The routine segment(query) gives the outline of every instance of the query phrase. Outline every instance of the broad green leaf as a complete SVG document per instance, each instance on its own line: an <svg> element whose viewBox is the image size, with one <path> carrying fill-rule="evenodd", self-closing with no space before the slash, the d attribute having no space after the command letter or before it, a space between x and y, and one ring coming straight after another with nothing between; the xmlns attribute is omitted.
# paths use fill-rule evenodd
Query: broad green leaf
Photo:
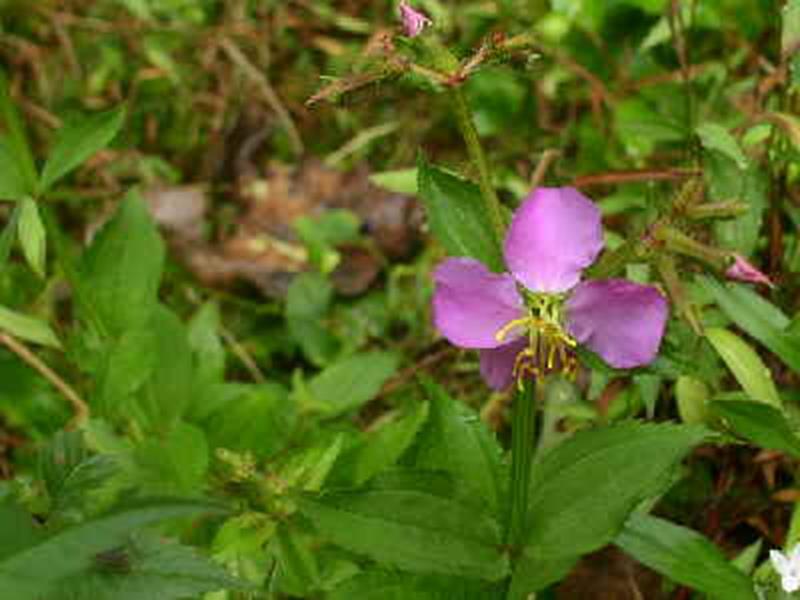
<svg viewBox="0 0 800 600"><path fill-rule="evenodd" d="M204 393L204 387L219 383L223 383L225 371L226 353L219 334L221 324L218 306L211 301L202 305L189 321L187 328L188 342L194 358L195 376L198 380L196 388L198 393Z"/></svg>
<svg viewBox="0 0 800 600"><path fill-rule="evenodd" d="M37 179L37 173L35 164L25 132L24 124L9 93L8 82L4 71L0 68L0 128L8 133L0 141L0 147L5 146L6 156L0 150L0 189L4 189L5 183L2 179L6 176L3 171L7 168L12 169L17 173L19 186L23 193L12 199L17 199L34 192ZM1 195L0 199L4 199Z"/></svg>
<svg viewBox="0 0 800 600"><path fill-rule="evenodd" d="M44 166L40 181L40 191L46 191L58 180L77 167L97 152L107 146L119 132L125 117L124 105L111 110L78 118L67 122L56 135L56 139Z"/></svg>
<svg viewBox="0 0 800 600"><path fill-rule="evenodd" d="M292 453L287 461L277 471L281 479L287 486L294 487L311 492L318 492L326 481L344 448L346 437L344 433L338 433L331 438L323 437L301 451Z"/></svg>
<svg viewBox="0 0 800 600"><path fill-rule="evenodd" d="M114 462L109 456L90 454L83 442L83 434L76 432L58 432L41 451L38 460L38 472L45 485L50 501L50 511L51 515L67 511L78 511L82 509L84 500L87 494L101 486L116 470Z"/></svg>
<svg viewBox="0 0 800 600"><path fill-rule="evenodd" d="M617 545L641 563L659 572L675 582L691 587L707 595L714 600L757 600L751 579L731 563L713 543L695 531L649 515L635 514L625 523L624 529L614 541Z"/></svg>
<svg viewBox="0 0 800 600"><path fill-rule="evenodd" d="M281 592L298 597L310 597L320 585L320 567L316 558L317 554L312 550L311 541L298 531L282 524L277 529L274 543L277 556L278 577L280 581L279 588Z"/></svg>
<svg viewBox="0 0 800 600"><path fill-rule="evenodd" d="M5 331L14 336L27 341L39 344L59 348L61 345L55 334L47 323L38 319L16 312L0 306L0 331Z"/></svg>
<svg viewBox="0 0 800 600"><path fill-rule="evenodd" d="M554 448L535 465L530 490L528 537L514 574L512 586L514 598L524 598L526 594L539 590L561 578L582 555L597 549L608 543L618 534L632 510L642 502L663 492L670 481L675 467L688 451L707 437L709 431L697 426L626 424L581 432Z"/></svg>
<svg viewBox="0 0 800 600"><path fill-rule="evenodd" d="M45 536L42 531L34 526L34 521L26 511L15 505L2 501L0 505L0 530L3 534L0 538L0 564L5 560L37 544Z"/></svg>
<svg viewBox="0 0 800 600"><path fill-rule="evenodd" d="M425 390L431 402L430 417L419 437L415 464L418 468L443 470L475 491L493 511L498 511L500 504L502 469L502 451L494 436L471 409L449 396L443 388L430 381L425 381Z"/></svg>
<svg viewBox="0 0 800 600"><path fill-rule="evenodd" d="M349 491L327 494L317 499L304 498L299 503L299 508L326 538L348 550L368 556L379 563L392 565L404 570L420 573L436 573L478 578L494 581L508 575L508 558L500 552L500 531L498 523L489 516L453 499L421 489L376 489L363 491Z"/></svg>
<svg viewBox="0 0 800 600"><path fill-rule="evenodd" d="M131 193L121 204L112 220L103 227L81 261L76 288L78 299L86 316L105 333L112 338L118 337L130 329L140 328L148 323L157 304L157 294L164 262L164 245L143 203L137 193Z"/></svg>
<svg viewBox="0 0 800 600"><path fill-rule="evenodd" d="M139 529L168 519L197 516L204 513L223 512L219 506L207 502L193 501L166 500L162 501L151 501L122 509L67 529L0 561L0 597L18 600L40 600L50 594L56 594L62 584L68 580L86 573L87 567L98 553L110 550L124 543L129 535Z"/></svg>
<svg viewBox="0 0 800 600"><path fill-rule="evenodd" d="M696 132L700 138L703 145L707 150L716 150L736 162L738 168L743 170L747 168L748 161L735 138L729 133L727 129L717 123L705 122L697 127Z"/></svg>
<svg viewBox="0 0 800 600"><path fill-rule="evenodd" d="M756 251L768 204L769 180L763 169L753 165L744 170L740 169L734 161L726 156L716 152L709 152L704 171L708 186L708 198L713 201L735 201L745 204L747 211L736 218L717 220L714 224L713 229L718 244L726 249L733 250L746 256L752 255Z"/></svg>
<svg viewBox="0 0 800 600"><path fill-rule="evenodd" d="M711 403L711 410L725 421L736 434L763 448L782 451L796 457L800 458L800 440L781 411L771 406L761 402L739 401L724 400Z"/></svg>
<svg viewBox="0 0 800 600"><path fill-rule="evenodd" d="M296 420L295 408L285 388L275 382L255 385L239 385L239 393L212 415L207 425L214 445L238 452L251 451L256 457L267 458L283 449L291 434Z"/></svg>
<svg viewBox="0 0 800 600"><path fill-rule="evenodd" d="M407 195L418 195L418 177L417 168L411 168L389 171L371 174L369 178L372 183L391 192Z"/></svg>
<svg viewBox="0 0 800 600"><path fill-rule="evenodd" d="M21 200L19 219L17 232L24 255L28 263L35 273L41 277L45 277L46 245L46 232L40 216L37 205L31 198L27 197Z"/></svg>
<svg viewBox="0 0 800 600"><path fill-rule="evenodd" d="M139 472L139 483L149 494L160 495L179 494L190 497L202 490L209 463L209 448L204 432L195 426L184 423L179 423L165 434L150 437L135 448L134 456Z"/></svg>
<svg viewBox="0 0 800 600"><path fill-rule="evenodd" d="M395 572L372 570L358 575L347 580L330 594L330 600L495 600L501 597L500 584L488 584L484 582L460 577L424 576Z"/></svg>
<svg viewBox="0 0 800 600"><path fill-rule="evenodd" d="M495 237L488 215L484 213L482 197L477 186L427 163L424 158L420 158L418 165L418 177L419 195L426 209L432 233L450 255L469 257L479 260L495 271L502 271L503 264L498 241Z"/></svg>
<svg viewBox="0 0 800 600"><path fill-rule="evenodd" d="M704 382L694 377L687 375L681 375L677 380L675 387L675 395L679 413L683 422L689 424L701 424L706 422L708 418L708 404L710 400L710 393L708 388Z"/></svg>
<svg viewBox="0 0 800 600"><path fill-rule="evenodd" d="M327 312L333 297L333 287L325 277L318 273L310 272L298 274L292 281L287 292L286 316L289 332L309 360L317 366L327 365L338 350L338 341L322 324L323 317Z"/></svg>
<svg viewBox="0 0 800 600"><path fill-rule="evenodd" d="M742 284L729 283L724 285L708 277L701 277L697 280L705 290L711 293L721 310L739 327L774 353L788 366L796 372L800 374L800 336L793 335L787 331L791 320L776 307Z"/></svg>
<svg viewBox="0 0 800 600"><path fill-rule="evenodd" d="M310 380L308 388L312 396L327 417L333 417L359 408L377 395L383 385L396 371L398 364L397 357L387 352L374 351L357 354L335 363Z"/></svg>
<svg viewBox="0 0 800 600"><path fill-rule="evenodd" d="M146 326L139 328L132 328L123 333L119 338L108 343L102 358L103 362L97 375L97 383L92 404L99 414L110 417L124 416L127 420L130 415L131 397L142 388L151 377L159 360L158 341L158 333L154 328Z"/></svg>
<svg viewBox="0 0 800 600"><path fill-rule="evenodd" d="M739 337L727 330L719 328L707 328L705 332L706 337L734 375L739 383L748 395L754 400L764 402L777 408L781 408L782 402L769 370L755 351Z"/></svg>
<svg viewBox="0 0 800 600"><path fill-rule="evenodd" d="M384 425L370 436L356 458L354 469L354 479L356 485L361 486L382 470L394 464L413 442L419 431L428 417L430 406L426 403L420 403L415 408L398 420Z"/></svg>
<svg viewBox="0 0 800 600"><path fill-rule="evenodd" d="M249 587L243 582L232 577L221 567L191 548L153 533L137 535L125 545L96 555L89 568L60 585L56 596L51 596L43 600L142 600L146 599L171 600L181 600L198 597L206 592L224 589L247 591Z"/></svg>

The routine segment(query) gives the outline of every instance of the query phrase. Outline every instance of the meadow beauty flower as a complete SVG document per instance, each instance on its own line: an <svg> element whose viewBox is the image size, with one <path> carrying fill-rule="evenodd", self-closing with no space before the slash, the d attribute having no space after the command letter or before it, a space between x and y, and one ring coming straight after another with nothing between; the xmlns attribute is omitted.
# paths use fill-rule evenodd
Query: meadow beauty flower
<svg viewBox="0 0 800 600"><path fill-rule="evenodd" d="M777 550L770 550L769 557L771 562L775 570L781 577L781 584L784 591L791 593L800 590L800 544L797 544L790 552L785 555L781 552Z"/></svg>
<svg viewBox="0 0 800 600"><path fill-rule="evenodd" d="M400 2L399 8L404 34L408 37L415 37L421 33L426 27L432 25L432 20L428 18L425 14L413 8L404 0Z"/></svg>
<svg viewBox="0 0 800 600"><path fill-rule="evenodd" d="M615 368L631 368L647 364L655 358L665 329L668 312L666 299L656 288L620 279L580 281L582 271L595 261L604 246L600 210L575 188L536 188L516 212L504 240L504 257L509 273L494 273L477 260L466 258L448 258L436 269L433 307L435 327L452 343L460 347L480 350L481 373L490 387L501 390L519 376L541 376L555 371L570 372L576 368L574 349L578 342L585 345Z"/></svg>

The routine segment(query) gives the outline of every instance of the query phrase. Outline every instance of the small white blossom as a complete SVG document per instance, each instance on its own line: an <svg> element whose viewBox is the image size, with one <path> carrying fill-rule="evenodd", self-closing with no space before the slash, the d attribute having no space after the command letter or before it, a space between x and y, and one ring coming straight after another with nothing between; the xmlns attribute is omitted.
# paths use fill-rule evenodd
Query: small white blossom
<svg viewBox="0 0 800 600"><path fill-rule="evenodd" d="M781 584L784 591L791 593L800 590L800 544L797 544L791 551L786 554L776 550L771 550L769 556L771 562L774 568L781 578Z"/></svg>

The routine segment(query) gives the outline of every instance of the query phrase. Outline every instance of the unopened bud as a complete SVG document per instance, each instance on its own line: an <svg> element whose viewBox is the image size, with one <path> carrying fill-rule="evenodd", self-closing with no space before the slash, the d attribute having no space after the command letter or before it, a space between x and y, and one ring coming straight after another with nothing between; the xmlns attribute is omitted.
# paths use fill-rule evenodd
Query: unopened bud
<svg viewBox="0 0 800 600"><path fill-rule="evenodd" d="M424 14L410 6L405 0L401 0L399 7L403 30L405 35L412 38L417 36L427 27L433 24L433 21Z"/></svg>
<svg viewBox="0 0 800 600"><path fill-rule="evenodd" d="M736 253L732 253L733 262L730 267L726 270L725 274L727 278L740 281L763 284L774 287L773 282L763 273L751 264L743 257Z"/></svg>

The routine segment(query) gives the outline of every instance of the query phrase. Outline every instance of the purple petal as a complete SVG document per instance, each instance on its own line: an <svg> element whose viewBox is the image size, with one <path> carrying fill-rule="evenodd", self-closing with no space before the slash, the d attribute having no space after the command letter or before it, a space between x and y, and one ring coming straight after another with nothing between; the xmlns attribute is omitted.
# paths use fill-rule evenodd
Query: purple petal
<svg viewBox="0 0 800 600"><path fill-rule="evenodd" d="M733 262L730 267L726 270L725 274L727 278L746 282L764 284L774 288L773 282L763 273L746 260L744 257L737 253L733 253Z"/></svg>
<svg viewBox="0 0 800 600"><path fill-rule="evenodd" d="M464 348L494 348L509 342L496 340L497 332L511 321L523 316L524 308L514 280L509 274L493 274L480 262L467 258L451 258L444 261L435 271L434 278L436 285L433 298L433 313L435 326L451 343Z"/></svg>
<svg viewBox="0 0 800 600"><path fill-rule="evenodd" d="M665 328L668 315L667 299L655 288L620 279L588 281L577 285L567 302L567 329L574 338L598 354L608 363L617 368L632 368L650 363L656 356Z"/></svg>
<svg viewBox="0 0 800 600"><path fill-rule="evenodd" d="M538 292L560 292L568 290L578 283L583 269L592 264L603 247L601 216L599 209L575 188L536 188L515 213L505 241L505 261L511 273L530 290Z"/></svg>
<svg viewBox="0 0 800 600"><path fill-rule="evenodd" d="M517 356L525 347L528 341L526 337L522 337L493 349L484 349L480 351L480 372L488 386L496 390L502 390L509 386L514 380L513 372Z"/></svg>
<svg viewBox="0 0 800 600"><path fill-rule="evenodd" d="M432 20L428 18L425 14L413 8L404 0L400 3L399 7L404 34L408 37L415 37L421 33L426 27L432 25Z"/></svg>

